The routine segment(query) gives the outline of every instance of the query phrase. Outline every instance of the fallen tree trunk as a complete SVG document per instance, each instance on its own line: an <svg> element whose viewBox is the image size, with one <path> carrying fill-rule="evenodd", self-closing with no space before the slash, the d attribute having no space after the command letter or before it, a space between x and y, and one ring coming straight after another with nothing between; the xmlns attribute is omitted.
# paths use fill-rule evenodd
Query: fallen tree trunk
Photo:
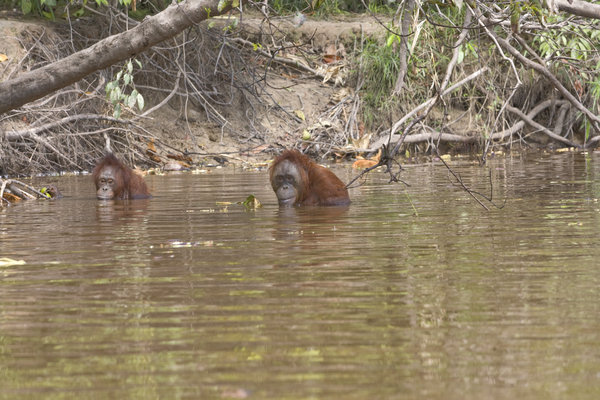
<svg viewBox="0 0 600 400"><path fill-rule="evenodd" d="M163 41L173 37L190 26L212 17L223 14L231 9L232 0L222 9L218 11L219 0L185 0L181 2L174 2L163 11L152 17L147 18L134 28L125 32L108 37L85 49L46 66L21 74L17 78L0 83L0 114L16 108L76 82L91 73L127 59Z"/></svg>

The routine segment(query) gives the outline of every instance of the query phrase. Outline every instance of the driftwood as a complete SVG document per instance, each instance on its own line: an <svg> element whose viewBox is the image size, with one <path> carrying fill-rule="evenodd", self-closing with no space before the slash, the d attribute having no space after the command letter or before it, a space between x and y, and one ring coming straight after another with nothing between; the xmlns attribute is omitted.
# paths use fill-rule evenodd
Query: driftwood
<svg viewBox="0 0 600 400"><path fill-rule="evenodd" d="M23 182L13 179L0 179L0 207L6 206L21 200L42 199L53 199L62 197L62 195L56 186L52 185L49 185L38 190L34 187Z"/></svg>

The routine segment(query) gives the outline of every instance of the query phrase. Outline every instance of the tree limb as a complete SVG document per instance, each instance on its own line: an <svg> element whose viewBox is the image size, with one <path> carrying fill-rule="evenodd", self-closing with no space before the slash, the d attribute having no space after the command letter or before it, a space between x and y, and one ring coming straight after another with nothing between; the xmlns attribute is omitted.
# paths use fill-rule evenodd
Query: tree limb
<svg viewBox="0 0 600 400"><path fill-rule="evenodd" d="M185 0L181 2L173 2L163 11L151 17L147 18L133 29L108 37L85 49L46 66L21 74L17 78L0 83L0 114L21 106L80 80L87 75L93 72L129 58L165 40L173 37L188 27L209 18L223 14L230 10L232 2L228 2L222 10L218 10L219 0Z"/></svg>
<svg viewBox="0 0 600 400"><path fill-rule="evenodd" d="M523 55L505 39L500 37L492 30L486 30L487 34L493 39L503 48L509 52L514 57L526 67L534 70L548 79L552 84L574 107L580 111L596 124L592 124L598 132L600 123L600 117L597 116L588 109L572 94L563 86L560 82L545 66L530 60ZM478 13L477 17L486 25L491 22L477 10L476 13Z"/></svg>
<svg viewBox="0 0 600 400"><path fill-rule="evenodd" d="M515 114L524 121L531 126L536 129L542 132L555 140L559 141L568 145L569 146L577 148L581 148L581 146L561 136L556 134L537 122L530 118L521 111L513 106L507 105L506 108L509 111Z"/></svg>
<svg viewBox="0 0 600 400"><path fill-rule="evenodd" d="M421 104L408 113L393 125L389 133L383 133L386 135L375 142L372 146L369 151L376 151L397 131L399 127L422 110L427 107L435 101L438 96L431 98ZM488 66L474 72L465 78L451 86L442 92L440 96L444 96L452 92L461 86L483 74L489 70Z"/></svg>
<svg viewBox="0 0 600 400"><path fill-rule="evenodd" d="M4 138L8 141L15 141L33 137L40 133L57 127L64 124L82 120L103 120L113 122L117 122L126 124L130 122L106 116L94 114L77 114L79 115L68 116L56 121L50 122L50 123L22 130L16 131L0 132L0 138Z"/></svg>
<svg viewBox="0 0 600 400"><path fill-rule="evenodd" d="M401 93L404 83L405 76L408 68L407 58L408 60L408 38L410 26L413 18L413 13L415 4L415 0L407 0L403 8L403 14L401 26L400 48L398 57L399 59L399 69L396 81L395 87L392 93L394 95L398 95Z"/></svg>
<svg viewBox="0 0 600 400"><path fill-rule="evenodd" d="M574 0L554 0L554 4L556 9L560 11L583 17L596 19L600 19L600 4L596 4L588 1Z"/></svg>
<svg viewBox="0 0 600 400"><path fill-rule="evenodd" d="M538 114L542 111L549 107L553 105L558 106L562 106L569 103L565 100L560 100L550 99L542 102L537 105L532 109L531 109L527 115L527 119L533 119ZM522 118L521 120L511 127L502 131L496 132L490 135L490 140L501 140L505 138L510 136L522 128L525 124L526 120Z"/></svg>

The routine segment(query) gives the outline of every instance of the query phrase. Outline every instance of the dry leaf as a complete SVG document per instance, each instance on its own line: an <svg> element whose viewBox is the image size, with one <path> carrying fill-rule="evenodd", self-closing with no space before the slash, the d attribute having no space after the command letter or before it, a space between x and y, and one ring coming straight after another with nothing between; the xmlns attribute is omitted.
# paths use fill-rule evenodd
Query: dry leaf
<svg viewBox="0 0 600 400"><path fill-rule="evenodd" d="M22 200L21 198L11 193L5 192L3 194L3 198L9 202L10 203L15 203Z"/></svg>
<svg viewBox="0 0 600 400"><path fill-rule="evenodd" d="M167 154L167 158L183 162L185 164L189 163L189 164L193 163L193 160L191 158L191 157L183 155L184 154Z"/></svg>
<svg viewBox="0 0 600 400"><path fill-rule="evenodd" d="M342 60L342 57L334 54L327 54L323 55L323 62L327 64L329 64Z"/></svg>
<svg viewBox="0 0 600 400"><path fill-rule="evenodd" d="M352 139L351 141L354 147L358 149L365 149L369 148L370 141L372 136L372 134L363 134L357 139Z"/></svg>
<svg viewBox="0 0 600 400"><path fill-rule="evenodd" d="M358 159L353 163L352 168L357 169L365 169L373 166L377 164L377 161L361 159Z"/></svg>
<svg viewBox="0 0 600 400"><path fill-rule="evenodd" d="M153 139L152 139L147 142L147 144L146 155L152 160L159 163L163 161L161 159L157 154L157 152L155 144Z"/></svg>
<svg viewBox="0 0 600 400"><path fill-rule="evenodd" d="M356 169L364 169L369 168L375 165L379 162L381 155L381 149L379 149L377 154L369 159L368 160L357 157L358 159L353 163L352 167Z"/></svg>

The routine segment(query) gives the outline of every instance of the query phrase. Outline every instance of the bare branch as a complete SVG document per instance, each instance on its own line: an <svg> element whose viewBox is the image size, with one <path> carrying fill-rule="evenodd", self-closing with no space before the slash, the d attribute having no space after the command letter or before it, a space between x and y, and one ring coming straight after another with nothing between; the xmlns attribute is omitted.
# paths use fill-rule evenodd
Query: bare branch
<svg viewBox="0 0 600 400"><path fill-rule="evenodd" d="M581 148L581 146L561 136L554 133L547 128L540 124L534 121L518 109L512 106L507 105L506 109L511 112L518 116L529 125L550 137L556 140L566 144L569 146L577 148Z"/></svg>
<svg viewBox="0 0 600 400"><path fill-rule="evenodd" d="M132 29L106 38L87 48L53 63L20 75L16 78L8 81L0 82L0 113L6 112L73 83L93 72L111 65L119 61L125 60L163 41L173 37L186 28L208 18L229 12L233 2L226 2L226 6L222 10L218 9L219 0L185 0L181 2L173 2L163 11L153 17L149 17Z"/></svg>
<svg viewBox="0 0 600 400"><path fill-rule="evenodd" d="M436 101L437 96L424 102L408 113L393 125L388 135L385 136L374 143L368 151L376 151L385 143L389 141L391 137L405 122ZM446 89L440 96L444 96L450 93L489 70L488 66L474 72L465 78Z"/></svg>
<svg viewBox="0 0 600 400"><path fill-rule="evenodd" d="M548 79L557 90L577 109L589 118L594 124L592 124L598 132L599 128L600 118L588 109L572 94L563 86L560 82L545 66L530 60L523 55L506 40L500 37L492 30L486 30L488 34L492 38L503 48L509 52L514 57L526 67L530 68L541 74ZM479 12L481 11L476 10L477 16L482 22L487 25L491 22Z"/></svg>

